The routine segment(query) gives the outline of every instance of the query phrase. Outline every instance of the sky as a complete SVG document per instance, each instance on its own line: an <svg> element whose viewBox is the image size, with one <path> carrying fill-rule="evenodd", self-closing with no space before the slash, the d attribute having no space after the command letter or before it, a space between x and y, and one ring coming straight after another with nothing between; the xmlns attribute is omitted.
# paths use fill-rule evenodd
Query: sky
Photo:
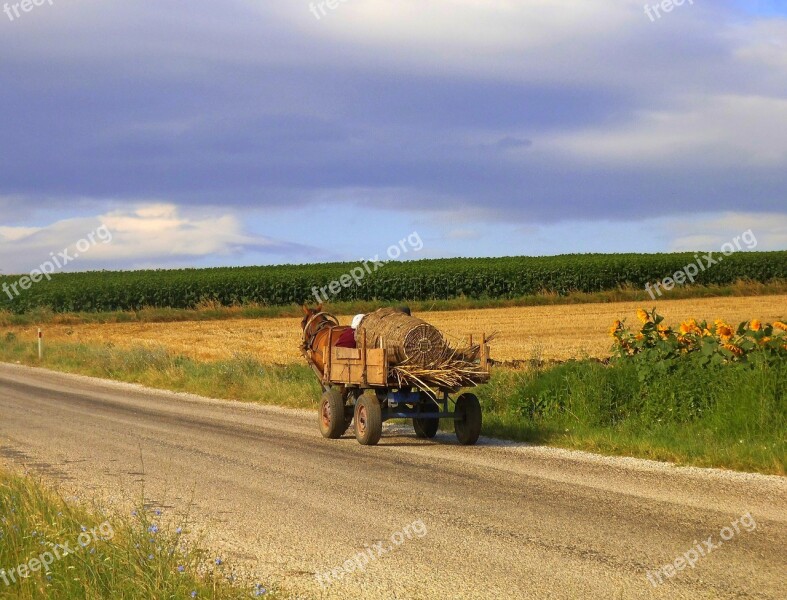
<svg viewBox="0 0 787 600"><path fill-rule="evenodd" d="M286 0L167 0L39 0L25 13L17 2L0 3L0 273L23 273L95 234L64 270L163 268L317 262L370 258L416 231L424 245L403 259L467 256L544 255L581 252L657 252L716 249L748 229L757 237L757 250L787 249L787 0L687 0L666 12L648 0Z"/></svg>

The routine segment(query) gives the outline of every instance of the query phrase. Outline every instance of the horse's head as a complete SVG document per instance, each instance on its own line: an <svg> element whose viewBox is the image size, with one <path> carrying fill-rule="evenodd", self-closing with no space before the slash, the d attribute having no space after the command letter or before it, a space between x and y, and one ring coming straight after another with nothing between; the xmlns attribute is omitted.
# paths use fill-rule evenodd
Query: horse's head
<svg viewBox="0 0 787 600"><path fill-rule="evenodd" d="M326 315L322 311L323 305L321 304L314 308L310 308L305 305L301 306L305 316L302 318L301 325L304 335L304 340L308 339L314 335L319 329L321 323L326 320Z"/></svg>
<svg viewBox="0 0 787 600"><path fill-rule="evenodd" d="M317 307L312 309L305 305L303 305L302 308L304 315L303 319L302 317L301 327L304 331L307 324L310 319L322 311L322 305L317 306Z"/></svg>

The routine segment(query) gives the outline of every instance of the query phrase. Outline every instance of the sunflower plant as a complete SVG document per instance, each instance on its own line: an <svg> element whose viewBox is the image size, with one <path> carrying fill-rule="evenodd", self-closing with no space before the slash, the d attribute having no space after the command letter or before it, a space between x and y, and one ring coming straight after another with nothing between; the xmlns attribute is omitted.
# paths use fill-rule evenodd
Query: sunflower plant
<svg viewBox="0 0 787 600"><path fill-rule="evenodd" d="M664 324L664 317L658 314L655 308L651 312L641 308L636 312L640 325L635 328L627 328L624 321L616 320L610 328L610 334L614 340L612 351L614 360L631 359L649 367L640 377L647 377L648 371L659 372L669 371L681 360L689 355L703 367L735 363L752 364L763 362L773 363L787 358L787 326L784 322L764 323L756 319L740 323L737 328L718 318L712 323L690 319L683 322L676 329Z"/></svg>

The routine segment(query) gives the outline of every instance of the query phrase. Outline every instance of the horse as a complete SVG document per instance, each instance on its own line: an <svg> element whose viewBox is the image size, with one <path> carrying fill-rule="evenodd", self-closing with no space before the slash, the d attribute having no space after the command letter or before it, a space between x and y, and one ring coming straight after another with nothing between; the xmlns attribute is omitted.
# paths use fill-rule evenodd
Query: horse
<svg viewBox="0 0 787 600"><path fill-rule="evenodd" d="M324 312L322 304L313 309L309 308L305 305L302 306L304 314L301 324L303 332L303 341L302 348L309 356L320 372L324 374L324 356L331 338L330 333L333 331L337 332L333 339L337 339L339 334L349 328L339 325L337 319L328 313Z"/></svg>

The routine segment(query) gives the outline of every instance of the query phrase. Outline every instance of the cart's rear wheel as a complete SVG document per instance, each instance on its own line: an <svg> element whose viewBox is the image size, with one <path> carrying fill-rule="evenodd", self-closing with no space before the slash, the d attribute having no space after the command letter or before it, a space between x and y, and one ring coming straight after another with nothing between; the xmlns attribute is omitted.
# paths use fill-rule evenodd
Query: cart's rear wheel
<svg viewBox="0 0 787 600"><path fill-rule="evenodd" d="M339 439L347 429L347 425L345 419L345 404L341 394L337 389L333 388L323 393L320 406L319 423L321 433L325 438L334 439Z"/></svg>
<svg viewBox="0 0 787 600"><path fill-rule="evenodd" d="M480 403L477 397L471 393L466 393L459 396L456 401L455 414L455 430L459 443L465 445L471 445L476 443L480 435L482 424L482 413Z"/></svg>
<svg viewBox="0 0 787 600"><path fill-rule="evenodd" d="M375 445L379 442L382 432L382 411L380 403L375 394L371 392L361 396L356 403L355 412L355 430L356 438L361 445Z"/></svg>
<svg viewBox="0 0 787 600"><path fill-rule="evenodd" d="M413 426L417 437L422 439L426 438L430 439L435 437L439 427L439 419L416 418L413 418ZM438 404L432 400L427 400L423 406L424 412L439 412L440 408Z"/></svg>

